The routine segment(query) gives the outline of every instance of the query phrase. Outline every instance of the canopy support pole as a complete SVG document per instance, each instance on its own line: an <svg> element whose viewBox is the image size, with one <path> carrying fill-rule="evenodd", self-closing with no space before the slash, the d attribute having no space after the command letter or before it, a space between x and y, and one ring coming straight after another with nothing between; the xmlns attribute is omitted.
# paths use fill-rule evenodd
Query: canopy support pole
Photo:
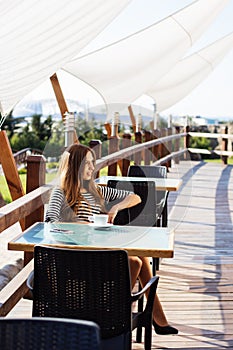
<svg viewBox="0 0 233 350"><path fill-rule="evenodd" d="M69 112L68 109L60 84L58 80L57 74L55 72L50 78L50 79L58 104L61 114L63 120L63 122L65 118L65 114Z"/></svg>
<svg viewBox="0 0 233 350"><path fill-rule="evenodd" d="M136 120L134 115L133 110L131 105L128 106L129 115L131 120L133 131L135 134L136 130Z"/></svg>
<svg viewBox="0 0 233 350"><path fill-rule="evenodd" d="M1 130L0 133L0 149L2 150L0 153L0 161L2 165L2 167L11 196L13 201L21 197L25 194L23 188L19 175L18 170L16 164L7 135L5 130ZM24 220L23 218L20 222L22 229L24 229Z"/></svg>
<svg viewBox="0 0 233 350"><path fill-rule="evenodd" d="M56 72L50 78L51 83L55 94L56 98L61 114L63 122L65 122L66 118L66 114L67 116L69 113L67 105L58 79ZM74 138L74 143L79 143L77 135L75 129L74 131L74 135L73 140Z"/></svg>

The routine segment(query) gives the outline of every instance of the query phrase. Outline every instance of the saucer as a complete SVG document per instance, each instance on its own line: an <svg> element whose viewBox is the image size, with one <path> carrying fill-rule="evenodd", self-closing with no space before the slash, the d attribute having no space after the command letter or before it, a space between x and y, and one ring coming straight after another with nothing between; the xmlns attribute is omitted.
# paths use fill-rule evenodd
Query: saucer
<svg viewBox="0 0 233 350"><path fill-rule="evenodd" d="M111 227L112 226L114 225L112 223L108 223L104 225L94 224L96 223L90 223L89 226L91 226L95 228L96 229L106 229Z"/></svg>

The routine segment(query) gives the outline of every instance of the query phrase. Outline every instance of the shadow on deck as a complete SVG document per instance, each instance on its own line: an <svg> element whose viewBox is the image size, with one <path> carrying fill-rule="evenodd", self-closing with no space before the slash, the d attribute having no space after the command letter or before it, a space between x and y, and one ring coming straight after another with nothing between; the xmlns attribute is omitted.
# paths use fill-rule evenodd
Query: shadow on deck
<svg viewBox="0 0 233 350"><path fill-rule="evenodd" d="M199 162L188 162L183 161L170 170L168 177L182 177L183 185L178 193L169 193L169 225L175 228L175 257L171 259L164 259L161 264L159 274L161 276L159 284L159 295L168 319L170 323L179 328L179 336L165 336L153 335L153 344L152 349L178 349L183 350L196 349L233 349L233 284L232 280L233 264L233 237L232 230L233 196L233 167L219 164ZM31 302L23 299L11 312L7 317L31 316ZM143 344L133 343L132 350L143 349Z"/></svg>

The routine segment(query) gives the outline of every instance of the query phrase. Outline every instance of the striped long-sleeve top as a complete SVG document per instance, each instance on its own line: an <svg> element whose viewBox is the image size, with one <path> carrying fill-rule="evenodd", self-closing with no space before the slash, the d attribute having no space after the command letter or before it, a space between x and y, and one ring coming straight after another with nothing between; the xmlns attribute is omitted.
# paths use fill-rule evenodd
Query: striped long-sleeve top
<svg viewBox="0 0 233 350"><path fill-rule="evenodd" d="M55 222L62 221L67 221L63 210L65 206L66 201L64 193L62 189L57 186L53 191L51 196L46 214L45 221ZM95 214L101 214L101 207L99 203L97 203L94 197L91 193L87 192L82 194L83 198L80 202L78 208L79 208L75 216L74 220L78 222L81 221L92 222L91 217ZM105 186L98 186L107 206L111 202L118 201L122 200L133 192L122 190L116 189Z"/></svg>

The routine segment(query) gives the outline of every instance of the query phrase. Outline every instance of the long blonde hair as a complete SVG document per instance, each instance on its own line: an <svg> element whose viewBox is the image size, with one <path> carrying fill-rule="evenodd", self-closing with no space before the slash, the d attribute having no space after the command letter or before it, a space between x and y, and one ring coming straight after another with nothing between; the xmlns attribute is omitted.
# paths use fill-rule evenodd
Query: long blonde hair
<svg viewBox="0 0 233 350"><path fill-rule="evenodd" d="M88 152L91 152L95 163L96 159L95 152L90 148L86 146L79 144L72 144L63 154L60 163L59 169L60 181L60 185L64 192L68 207L69 207L74 211L76 206L80 203L81 200L85 200L82 195L81 190L84 186L83 174L84 170L86 156ZM91 179L85 183L85 187L95 198L96 202L100 204L104 211L104 202L103 198L94 181L93 174Z"/></svg>

